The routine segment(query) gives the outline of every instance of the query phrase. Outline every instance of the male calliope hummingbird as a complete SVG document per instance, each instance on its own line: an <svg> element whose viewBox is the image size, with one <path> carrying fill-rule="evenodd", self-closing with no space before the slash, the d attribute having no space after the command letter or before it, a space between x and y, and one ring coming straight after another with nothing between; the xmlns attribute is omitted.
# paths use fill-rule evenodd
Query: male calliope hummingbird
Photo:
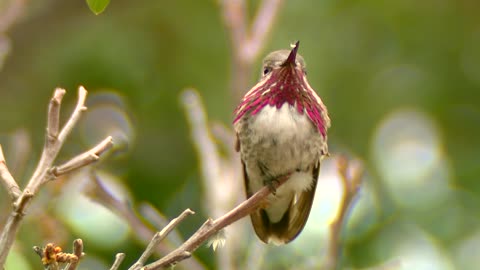
<svg viewBox="0 0 480 270"><path fill-rule="evenodd" d="M306 224L313 201L322 158L328 154L327 139L327 129L331 126L326 107L307 81L304 57L297 54L299 43L298 41L291 50L280 50L272 52L265 57L260 81L247 92L234 112L235 116L233 123L236 134L235 149L240 152L247 198L251 196L265 185L273 186L271 182L289 174L289 179L274 192L268 196L266 206L257 210L250 215L253 227L258 237L265 243L285 244L296 238Z"/></svg>

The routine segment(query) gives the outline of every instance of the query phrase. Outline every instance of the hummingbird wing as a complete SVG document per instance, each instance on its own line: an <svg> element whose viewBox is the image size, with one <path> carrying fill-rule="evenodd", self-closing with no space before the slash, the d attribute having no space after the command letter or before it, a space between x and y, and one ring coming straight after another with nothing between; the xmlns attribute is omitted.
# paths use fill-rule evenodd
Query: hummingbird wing
<svg viewBox="0 0 480 270"><path fill-rule="evenodd" d="M304 227L308 218L314 198L320 166L319 160L317 165L312 166L312 172L313 182L311 188L292 196L289 207L288 208L281 219L275 223L271 221L265 209L258 209L250 215L253 227L257 235L263 242L267 243L271 242L278 245L288 243L297 237ZM253 194L249 186L249 179L246 170L245 163L242 161L243 172L247 196L247 198L251 197Z"/></svg>
<svg viewBox="0 0 480 270"><path fill-rule="evenodd" d="M313 202L320 169L320 161L317 162L319 163L313 166L312 172L313 182L311 188L307 190L295 195L296 197L292 202L289 211L289 229L283 237L283 239L288 239L285 243L289 242L296 238L303 229L307 221Z"/></svg>

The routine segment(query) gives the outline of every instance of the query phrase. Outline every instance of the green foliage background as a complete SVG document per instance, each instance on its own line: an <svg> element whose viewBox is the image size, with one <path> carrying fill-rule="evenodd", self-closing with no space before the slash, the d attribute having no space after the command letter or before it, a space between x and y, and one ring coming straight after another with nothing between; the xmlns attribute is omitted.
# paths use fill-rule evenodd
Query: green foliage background
<svg viewBox="0 0 480 270"><path fill-rule="evenodd" d="M128 151L104 165L122 177L136 199L150 202L169 216L174 216L186 207L199 205L201 190L198 168L186 121L179 104L179 94L185 87L195 87L202 95L210 118L230 125L235 104L229 89L230 59L229 37L223 24L218 4L214 1L185 0L181 1L112 1L104 13L96 17L83 1L53 1L31 2L24 17L8 33L13 45L0 73L0 132L5 134L19 127L25 128L32 136L35 152L30 156L37 157L42 146L47 102L54 88L60 86L69 90L66 99L71 105L77 85L83 85L92 93L106 89L117 92L127 103L127 114L131 117L136 136ZM441 202L432 207L416 211L399 207L389 199L391 191L383 191L378 207L381 214L374 229L346 243L346 265L361 267L379 263L379 258L371 255L371 245L384 227L401 220L417 224L432 235L440 246L451 252L465 238L474 233L480 224L478 213L480 190L479 178L480 116L480 2L470 0L384 1L371 0L353 1L285 1L264 52L287 47L292 41L301 40L300 52L307 60L310 84L317 90L328 107L332 120L332 128L329 135L331 152L346 151L363 159L373 179L380 180L372 156L372 141L376 129L385 116L399 108L413 108L429 115L437 125L443 151L452 174L448 184L455 189L456 210L448 207L449 201ZM180 228L186 233L196 228L204 217L201 213ZM86 145L77 137L73 142L67 143L65 154L74 153ZM134 243L123 250L129 254L139 254L142 247ZM444 228L444 220L456 219L455 226ZM113 252L105 252L105 261L111 261ZM376 78L385 72L388 78L378 82ZM203 258L212 263L204 249ZM257 78L251 77L252 85Z"/></svg>

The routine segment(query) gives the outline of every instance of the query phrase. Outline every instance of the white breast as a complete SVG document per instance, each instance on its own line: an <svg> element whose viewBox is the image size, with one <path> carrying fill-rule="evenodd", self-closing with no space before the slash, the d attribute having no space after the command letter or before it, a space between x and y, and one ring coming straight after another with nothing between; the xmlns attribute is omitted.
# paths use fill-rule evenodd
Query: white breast
<svg viewBox="0 0 480 270"><path fill-rule="evenodd" d="M294 137L298 137L299 140L304 139L305 136L310 136L313 126L310 120L306 114L299 114L296 108L285 102L279 110L274 106L266 106L259 112L252 123L251 127L256 134L267 134L279 140L279 144Z"/></svg>

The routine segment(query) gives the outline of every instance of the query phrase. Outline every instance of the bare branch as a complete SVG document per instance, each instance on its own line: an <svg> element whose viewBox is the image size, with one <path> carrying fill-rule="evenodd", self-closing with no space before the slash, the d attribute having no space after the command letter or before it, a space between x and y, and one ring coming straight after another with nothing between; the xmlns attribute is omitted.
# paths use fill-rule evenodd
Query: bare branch
<svg viewBox="0 0 480 270"><path fill-rule="evenodd" d="M154 262L143 267L142 270L149 270L160 269L169 266L171 266L191 256L191 253L195 251L200 245L222 229L236 221L248 215L261 206L261 205L269 194L271 194L272 190L270 186L265 186L247 200L243 202L223 216L215 220L209 219L185 242L179 247L166 256ZM290 175L285 175L273 182L275 186L274 189L278 189L283 184L287 181Z"/></svg>
<svg viewBox="0 0 480 270"><path fill-rule="evenodd" d="M9 145L11 149L14 149L13 153L9 157L8 169L12 172L24 172L29 159L32 152L31 149L30 135L25 129L21 128L14 131L10 136L9 141ZM19 173L19 175L24 175L21 173Z"/></svg>
<svg viewBox="0 0 480 270"><path fill-rule="evenodd" d="M44 181L49 174L49 170L52 166L54 161L67 137L77 122L81 114L86 108L84 105L87 93L83 87L79 87L78 99L77 104L72 114L65 125L58 134L59 111L63 95L65 90L57 88L54 93L48 110L46 140L42 154L37 166L25 189L15 202L14 207L1 232L0 237L0 269L4 266L8 254L12 246L24 214L25 209Z"/></svg>
<svg viewBox="0 0 480 270"><path fill-rule="evenodd" d="M198 155L198 159L201 165L201 170L203 175L202 179L205 187L205 197L207 209L210 214L217 215L216 206L223 205L218 203L216 194L220 194L221 190L216 189L218 181L221 181L220 165L220 160L219 153L210 133L208 127L206 114L199 95L194 89L187 89L182 94L182 105L184 106L191 129L192 136L192 140L197 150Z"/></svg>
<svg viewBox="0 0 480 270"><path fill-rule="evenodd" d="M24 191L28 189L31 193L35 194L40 186L48 175L47 174L60 150L68 134L70 133L74 126L78 121L81 114L86 108L84 105L87 93L87 92L83 86L79 87L77 104L73 112L65 125L59 133L58 136L50 136L48 129L47 131L46 140L47 142L44 147L41 158L33 175ZM47 127L54 127L55 118L58 118L56 109L48 111L47 122ZM54 98L63 96L61 95L62 89L55 89ZM61 98L57 100L61 103ZM56 139L53 141L50 139Z"/></svg>
<svg viewBox="0 0 480 270"><path fill-rule="evenodd" d="M161 231L156 233L141 256L136 263L129 268L129 270L137 269L143 266L148 259L153 253L160 242L181 222L189 215L195 214L192 210L186 209L181 215L174 219L165 227Z"/></svg>
<svg viewBox="0 0 480 270"><path fill-rule="evenodd" d="M238 192L242 187L239 156L234 152L233 141L233 132L224 130L222 141L227 152L227 155L222 155L219 149L222 145L218 145L218 137L212 136L214 131L210 128L211 126L206 113L206 109L200 94L194 89L186 89L181 95L181 99L191 131L191 138L196 150L202 174L202 182L204 186L203 204L206 209L209 216L220 216L231 209L239 202L244 200L243 194ZM231 241L221 249L216 250L216 264L219 269L229 269L234 263L235 258L239 248L235 243L237 239L242 239L244 231L242 227L239 225L229 227L229 231L231 236Z"/></svg>
<svg viewBox="0 0 480 270"><path fill-rule="evenodd" d="M227 150L227 156L230 157L237 157L237 154L233 146L234 146L234 141L235 135L233 131L225 126L223 123L218 122L214 122L211 126L212 135L214 136L215 140L219 141L225 149L226 152ZM235 160L238 161L240 160Z"/></svg>
<svg viewBox="0 0 480 270"><path fill-rule="evenodd" d="M3 185L7 191L12 201L14 201L18 198L21 193L21 191L18 185L6 166L6 163L1 145L0 146L0 180Z"/></svg>
<svg viewBox="0 0 480 270"><path fill-rule="evenodd" d="M263 48L266 38L272 27L283 1L281 0L265 0L262 1L252 24L250 34L245 42L244 46L241 47L242 51L242 56L247 63L253 63Z"/></svg>
<svg viewBox="0 0 480 270"><path fill-rule="evenodd" d="M111 136L109 136L106 138L97 145L91 149L73 158L65 163L61 165L52 167L50 171L53 175L55 177L66 174L72 171L88 165L98 160L100 155L109 149L113 146L113 141Z"/></svg>
<svg viewBox="0 0 480 270"><path fill-rule="evenodd" d="M3 14L0 14L0 33L6 32L15 22L15 21L19 19L25 9L25 0L12 0L14 1L9 1L8 6L5 8L4 6Z"/></svg>
<svg viewBox="0 0 480 270"><path fill-rule="evenodd" d="M241 97L243 92L247 90L248 84L250 77L253 64L264 46L266 40L268 35L282 4L283 0L268 0L262 1L257 11L253 23L248 22L246 12L246 1L242 0L221 0L221 5L224 23L230 35L230 42L232 50L232 73L231 88L233 95L233 100L238 101Z"/></svg>
<svg viewBox="0 0 480 270"><path fill-rule="evenodd" d="M247 28L246 11L245 0L220 0L222 8L224 22L226 26L229 31L231 40L231 44L234 54L234 58L239 59L239 55L241 52L241 47L247 35Z"/></svg>
<svg viewBox="0 0 480 270"><path fill-rule="evenodd" d="M114 263L113 264L111 268L109 269L112 270L118 270L121 264L125 257L125 254L123 253L120 253L116 254Z"/></svg>
<svg viewBox="0 0 480 270"><path fill-rule="evenodd" d="M363 167L358 163L356 166L352 165L346 157L340 156L337 161L338 172L342 181L343 189L342 199L340 203L340 208L335 219L330 225L330 236L326 262L323 269L332 270L338 269L338 263L341 250L340 251L341 243L340 236L342 228L348 215L348 212L351 208L360 186L362 182L363 172Z"/></svg>

